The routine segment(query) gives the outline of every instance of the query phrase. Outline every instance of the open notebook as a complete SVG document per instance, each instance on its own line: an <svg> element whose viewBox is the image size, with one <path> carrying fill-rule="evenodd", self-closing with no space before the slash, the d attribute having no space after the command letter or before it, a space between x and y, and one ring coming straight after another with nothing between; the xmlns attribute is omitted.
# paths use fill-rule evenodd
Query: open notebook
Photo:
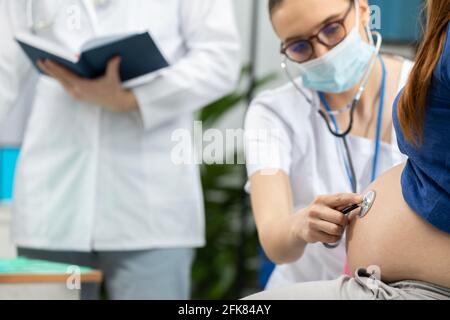
<svg viewBox="0 0 450 320"><path fill-rule="evenodd" d="M115 56L120 56L122 60L120 68L120 76L125 87L135 86L141 84L147 80L151 74L169 66L167 61L147 31L146 32L96 38L89 41L84 44L78 53L69 51L50 41L34 35L30 33L19 33L14 37L29 58L39 71L42 72L37 66L37 62L41 59L49 59L62 65L78 75L85 78L92 79L102 76L105 72L108 61Z"/></svg>

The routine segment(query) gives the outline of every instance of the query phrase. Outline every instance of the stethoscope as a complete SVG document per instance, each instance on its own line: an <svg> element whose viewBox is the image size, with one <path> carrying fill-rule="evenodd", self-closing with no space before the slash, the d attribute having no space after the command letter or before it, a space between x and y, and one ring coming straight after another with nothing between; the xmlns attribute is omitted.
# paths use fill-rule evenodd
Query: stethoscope
<svg viewBox="0 0 450 320"><path fill-rule="evenodd" d="M336 119L327 101L324 93L319 93L319 97L331 119L336 130L332 129L324 111L319 109L319 113L326 123L328 130L336 137L342 139L345 151L346 151L346 169L353 192L356 193L358 189L353 162L348 144L347 138L353 126L354 114L358 100L351 105L350 115L350 123L346 131L340 134ZM378 55L382 68L382 74L380 95L377 119L376 135L374 153L372 168L371 181L373 182L377 176L377 166L379 157L379 153L381 136L382 124L384 109L384 102L386 86L386 67L382 57Z"/></svg>
<svg viewBox="0 0 450 320"><path fill-rule="evenodd" d="M26 10L27 26L30 31L34 34L51 29L54 25L58 14L57 10L54 11L48 19L38 19L34 16L37 9L37 4L38 0L28 0L26 3ZM79 0L78 2L83 6L87 13L92 23L93 30L97 35L97 27L96 20L95 7L105 7L109 5L112 0ZM54 6L54 3L51 5Z"/></svg>
<svg viewBox="0 0 450 320"><path fill-rule="evenodd" d="M382 67L382 74L380 100L378 113L377 128L371 181L375 181L377 174L377 166L379 155L383 114L384 110L384 101L386 85L386 75L387 73L384 61L379 54L381 49L382 37L379 32L373 32L367 27L367 33L375 35L377 39L376 44L374 44L373 38L369 36L370 43L375 46L375 51L364 74L359 88L354 97L349 105L339 110L333 111L327 101L324 93L318 92L319 98L325 108L325 111L318 107L317 111L324 120L328 129L333 136L342 140L346 155L344 162L353 193L358 193L357 179L350 150L347 139L353 127L354 117L354 113L367 85L371 73L375 65L377 58L380 60ZM347 215L358 208L362 208L358 217L363 218L370 210L376 198L376 192L372 190L365 195L361 204L355 205L346 208L341 212ZM305 98L310 105L315 105L313 101L300 87L296 82L290 73L287 66L287 57L283 57L281 66L296 90ZM346 131L340 131L335 116L348 111L350 110L350 121ZM337 248L340 244L340 242L333 244L324 244L325 248L332 249ZM334 130L326 114L330 117L335 128Z"/></svg>

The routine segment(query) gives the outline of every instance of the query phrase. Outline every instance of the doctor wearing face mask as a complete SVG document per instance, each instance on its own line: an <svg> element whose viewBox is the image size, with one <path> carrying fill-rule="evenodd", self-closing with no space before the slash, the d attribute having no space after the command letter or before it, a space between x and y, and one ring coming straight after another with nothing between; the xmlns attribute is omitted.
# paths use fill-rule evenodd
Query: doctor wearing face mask
<svg viewBox="0 0 450 320"><path fill-rule="evenodd" d="M404 160L397 146L391 115L394 98L405 84L413 63L397 56L379 54L381 35L371 32L368 27L370 12L368 0L269 0L269 9L273 27L281 41L282 66L290 80L287 85L263 93L252 102L246 118L246 151L249 180L248 189L251 194L253 211L261 243L268 257L278 265L270 279L268 288L281 287L292 283L336 279L343 273L346 263L346 253L343 239L349 218L341 212L344 208L364 201L360 193L379 175Z"/></svg>
<svg viewBox="0 0 450 320"><path fill-rule="evenodd" d="M14 35L19 32L31 32L73 52L79 52L82 43L97 37L149 31L170 65L144 84L126 90L121 84L118 72L120 58L110 60L105 76L94 80L82 79L48 60L39 64L50 76L39 76L36 84L36 93L27 127L16 174L13 209L13 238L23 256L97 268L103 271L108 297L112 299L188 299L190 294L190 270L196 248L205 245L203 203L198 169L194 164L178 165L171 159L172 135L176 130L192 130L193 113L232 90L239 75L239 40L234 20L231 0L76 0L1 0L0 8L0 124L23 92L23 85L34 71L26 57L14 40ZM85 299L95 299L99 293L98 287L84 286L80 295Z"/></svg>

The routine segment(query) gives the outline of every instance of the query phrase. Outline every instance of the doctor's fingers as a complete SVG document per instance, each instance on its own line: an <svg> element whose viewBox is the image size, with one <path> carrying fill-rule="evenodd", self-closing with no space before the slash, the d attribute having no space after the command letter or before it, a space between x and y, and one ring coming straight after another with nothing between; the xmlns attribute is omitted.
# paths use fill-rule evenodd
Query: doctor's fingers
<svg viewBox="0 0 450 320"><path fill-rule="evenodd" d="M359 204L363 202L363 198L361 195L350 193L340 193L342 194L330 195L318 196L313 203L322 204L332 208L345 207L354 204Z"/></svg>
<svg viewBox="0 0 450 320"><path fill-rule="evenodd" d="M81 98L85 89L86 85L86 81L82 78L73 73L65 68L51 61L47 60L43 62L43 64L47 71L60 82L69 93L75 98Z"/></svg>
<svg viewBox="0 0 450 320"><path fill-rule="evenodd" d="M304 240L308 242L309 243L319 243L317 242L324 243L335 243L339 242L342 238L342 236L336 236L320 231L311 231L307 239Z"/></svg>
<svg viewBox="0 0 450 320"><path fill-rule="evenodd" d="M53 74L62 79L66 82L68 83L75 84L83 81L83 79L59 64L49 60L45 60L42 62L48 71L49 71Z"/></svg>
<svg viewBox="0 0 450 320"><path fill-rule="evenodd" d="M69 95L74 99L79 100L83 100L84 98L84 90L82 89L78 86L65 80L65 79L55 75L54 78L58 81L59 81Z"/></svg>
<svg viewBox="0 0 450 320"><path fill-rule="evenodd" d="M67 82L64 78L62 78L44 63L40 61L38 63L39 68L46 74L49 76L53 77L56 80L63 86L66 91L70 91L71 87L72 87L71 83Z"/></svg>
<svg viewBox="0 0 450 320"><path fill-rule="evenodd" d="M57 80L60 80L58 79L57 79L57 75L53 69L44 61L46 60L41 60L37 62L38 66L43 72L49 76L50 76L56 79Z"/></svg>
<svg viewBox="0 0 450 320"><path fill-rule="evenodd" d="M345 227L347 224L347 218L343 213L328 207L325 205L314 205L310 207L310 215L312 218L322 220L328 222Z"/></svg>
<svg viewBox="0 0 450 320"><path fill-rule="evenodd" d="M317 219L311 222L312 228L317 231L323 232L329 235L334 236L341 237L345 230L344 226L339 225L326 221Z"/></svg>
<svg viewBox="0 0 450 320"><path fill-rule="evenodd" d="M120 81L120 70L121 58L119 57L115 57L109 61L107 67L105 76L111 79L116 79Z"/></svg>
<svg viewBox="0 0 450 320"><path fill-rule="evenodd" d="M362 208L359 208L355 210L350 213L347 217L349 223L350 223L361 214Z"/></svg>

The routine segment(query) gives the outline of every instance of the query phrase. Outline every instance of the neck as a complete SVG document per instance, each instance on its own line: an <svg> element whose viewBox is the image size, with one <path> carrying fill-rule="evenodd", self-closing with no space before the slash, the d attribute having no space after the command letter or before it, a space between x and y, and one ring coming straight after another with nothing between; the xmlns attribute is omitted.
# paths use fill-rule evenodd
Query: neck
<svg viewBox="0 0 450 320"><path fill-rule="evenodd" d="M360 114L362 115L366 114L371 115L373 111L372 107L374 102L378 97L380 89L380 85L382 78L382 68L380 60L377 58L375 63L370 74L367 84L359 102L358 107L355 111L356 114ZM341 93L328 93L325 95L330 106L332 110L339 110L343 107L349 105L360 87L360 83L357 83L353 88L345 92Z"/></svg>

